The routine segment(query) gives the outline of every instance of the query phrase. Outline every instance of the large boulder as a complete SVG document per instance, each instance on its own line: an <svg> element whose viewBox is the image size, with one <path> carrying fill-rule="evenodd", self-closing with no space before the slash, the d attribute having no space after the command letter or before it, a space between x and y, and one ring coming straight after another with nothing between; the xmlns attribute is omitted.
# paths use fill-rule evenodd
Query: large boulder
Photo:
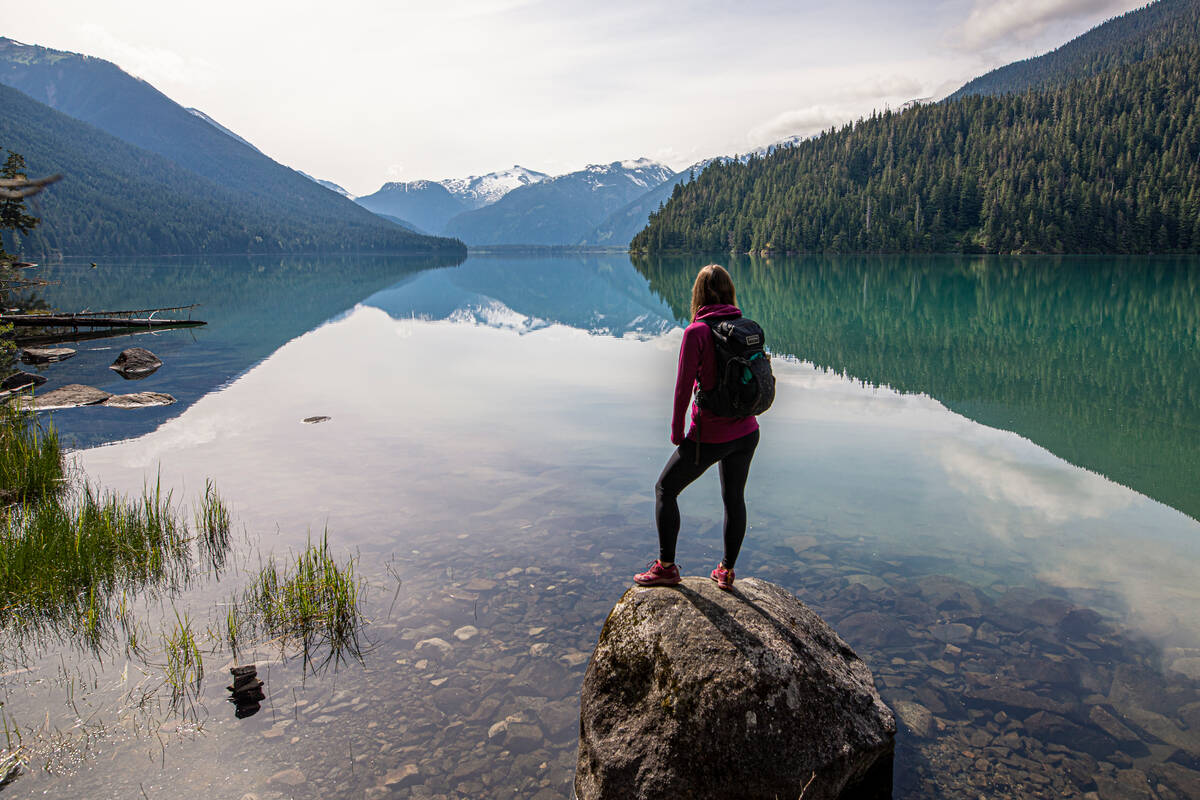
<svg viewBox="0 0 1200 800"><path fill-rule="evenodd" d="M630 588L611 611L586 672L581 699L580 743L574 788L577 800L634 800L663 797L765 800L781 798L874 800L891 796L895 720L875 689L869 669L822 619L784 588L754 578L739 580L733 592L722 592L707 578L686 578L678 587Z"/></svg>

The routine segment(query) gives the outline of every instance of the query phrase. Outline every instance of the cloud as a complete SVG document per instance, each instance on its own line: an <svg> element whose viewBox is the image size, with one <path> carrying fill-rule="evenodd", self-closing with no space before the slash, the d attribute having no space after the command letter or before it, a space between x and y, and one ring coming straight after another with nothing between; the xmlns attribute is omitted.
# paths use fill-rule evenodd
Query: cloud
<svg viewBox="0 0 1200 800"><path fill-rule="evenodd" d="M951 32L950 41L953 45L966 49L993 48L1007 44L1027 42L1038 37L1050 26L1063 23L1079 23L1094 22L1127 10L1141 3L1121 0L1016 0L977 0L965 22Z"/></svg>
<svg viewBox="0 0 1200 800"><path fill-rule="evenodd" d="M782 112L751 129L747 139L752 146L766 145L793 136L805 137L814 135L833 126L839 126L869 114L873 110L894 106L926 94L924 85L917 79L902 75L868 77L847 85L831 87L822 92L827 97L838 99L834 102L818 103Z"/></svg>
<svg viewBox="0 0 1200 800"><path fill-rule="evenodd" d="M87 55L97 55L115 63L128 73L152 83L194 84L202 81L204 77L212 73L212 65L203 58L193 56L185 57L170 49L154 45L136 45L120 38L101 25L93 23L84 23L79 26L80 31L93 45L87 50Z"/></svg>
<svg viewBox="0 0 1200 800"><path fill-rule="evenodd" d="M937 456L947 475L948 483L966 494L986 498L995 503L988 516L996 515L1006 509L1021 509L1042 525L1062 525L1068 522L1105 518L1135 502L1137 494L1097 474L1074 467L1042 450L1030 450L1028 442L1015 434L1001 433L981 442L951 441L940 446Z"/></svg>
<svg viewBox="0 0 1200 800"><path fill-rule="evenodd" d="M828 128L849 121L853 112L849 112L844 108L837 108L821 105L814 105L809 107L785 111L749 131L749 141L754 144L766 144L792 136L810 136Z"/></svg>
<svg viewBox="0 0 1200 800"><path fill-rule="evenodd" d="M844 88L841 93L844 97L863 100L875 100L902 97L908 99L921 95L924 90L924 84L916 79L905 75L889 75L870 78Z"/></svg>

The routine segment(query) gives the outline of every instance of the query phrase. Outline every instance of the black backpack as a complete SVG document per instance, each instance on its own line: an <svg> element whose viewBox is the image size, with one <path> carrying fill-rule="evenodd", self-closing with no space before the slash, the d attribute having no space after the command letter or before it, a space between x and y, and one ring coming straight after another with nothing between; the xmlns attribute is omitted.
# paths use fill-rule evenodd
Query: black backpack
<svg viewBox="0 0 1200 800"><path fill-rule="evenodd" d="M761 414L769 408L775 396L775 381L770 363L770 356L764 349L765 337L761 327L752 320L742 317L731 319L710 319L703 320L710 327L715 348L717 382L711 391L697 390L697 405L719 416L741 418Z"/></svg>

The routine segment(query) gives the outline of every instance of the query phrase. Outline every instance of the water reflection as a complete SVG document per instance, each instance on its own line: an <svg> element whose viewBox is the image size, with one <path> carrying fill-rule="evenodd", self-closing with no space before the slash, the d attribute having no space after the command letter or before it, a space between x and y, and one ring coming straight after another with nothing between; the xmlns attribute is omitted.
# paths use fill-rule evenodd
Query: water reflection
<svg viewBox="0 0 1200 800"><path fill-rule="evenodd" d="M806 258L734 259L730 262L742 303L765 325L775 348L873 385L932 395L954 411L983 424L1019 433L1074 464L1090 469L1200 519L1200 496L1193 477L1200 472L1200 265L1193 259L1076 258L1008 258L815 256ZM691 280L702 259L642 259L636 265L680 317L686 307Z"/></svg>
<svg viewBox="0 0 1200 800"><path fill-rule="evenodd" d="M205 328L135 334L76 344L78 356L45 369L49 381L41 391L76 382L119 393L129 390L109 366L120 351L137 345L154 351L167 365L138 384L138 391L165 391L178 399L175 405L137 410L136 414L105 408L88 408L55 414L56 424L67 444L87 446L145 433L181 413L192 403L238 376L289 341L350 308L362 298L419 270L454 264L454 260L391 256L231 256L227 257L144 259L107 263L93 269L86 264L69 263L40 269L40 275L55 284L11 301L25 308L43 304L61 310L148 308L198 303L193 316L209 323Z"/></svg>
<svg viewBox="0 0 1200 800"><path fill-rule="evenodd" d="M360 552L364 579L394 588L386 563L402 578L401 592L374 592L366 667L324 682L298 680L296 665L271 665L264 708L250 719L210 719L208 736L180 747L153 776L168 790L320 796L566 797L573 766L578 685L604 616L654 547L651 486L669 449L667 425L679 329L657 334L662 306L625 260L568 263L479 261L407 277L333 320L291 340L218 392L209 393L149 434L79 454L88 473L116 488L133 489L161 465L163 483L187 487L213 476L264 552L300 549L311 531L329 530L331 545ZM833 364L793 347L822 366L778 358L779 398L767 417L749 488L751 523L741 569L793 589L832 623L867 660L903 721L898 758L898 797L1108 795L1138 775L1174 788L1200 750L1194 661L1200 656L1194 575L1200 563L1200 528L1194 520L1005 430L976 423L926 386L870 387L822 367ZM702 574L720 556L720 507L714 474L684 494L683 569ZM1020 398L1002 379L1027 367L974 362L955 349L958 331L919 301L909 306L938 337L908 339L924 370L945 356L958 373L989 376L1003 397ZM784 340L809 334L833 346L870 324L840 316L840 306L807 306L842 327L827 335L806 323L789 330L780 292L766 293L753 277L739 277L742 303ZM71 779L69 796L137 796L130 765L146 763L144 747L127 743ZM678 309L689 282L648 270L651 285ZM856 359L901 345L863 334ZM595 304L546 288L564 276ZM245 770L218 780L206 766L231 759ZM48 778L16 789L31 794L65 786ZM209 687L202 702L223 703L223 687ZM862 273L845 280L862 299ZM337 380L313 380L332 363ZM893 314L900 339L908 310ZM1067 408L1090 408L1087 394Z"/></svg>
<svg viewBox="0 0 1200 800"><path fill-rule="evenodd" d="M363 303L383 309L394 318L449 319L525 331L558 324L594 333L621 336L629 334L660 334L676 326L669 306L653 292L624 256L582 256L571 258L512 259L497 257L475 257L456 268L424 271L365 299Z"/></svg>

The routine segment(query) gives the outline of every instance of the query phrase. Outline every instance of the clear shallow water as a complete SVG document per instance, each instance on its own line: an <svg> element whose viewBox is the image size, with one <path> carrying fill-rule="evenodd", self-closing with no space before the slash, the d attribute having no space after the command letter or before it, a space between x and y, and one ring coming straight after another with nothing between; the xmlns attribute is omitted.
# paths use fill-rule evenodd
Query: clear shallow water
<svg viewBox="0 0 1200 800"><path fill-rule="evenodd" d="M651 485L670 451L666 433L684 290L698 264L639 264L610 257L524 260L478 259L440 270L310 263L303 281L287 281L292 264L274 264L279 295L244 277L241 263L175 266L240 290L204 313L215 323L179 343L153 381L184 400L151 425L135 411L108 418L102 437L122 441L78 452L79 463L94 480L131 492L156 475L190 497L212 476L239 516L244 564L262 552L294 550L325 529L339 552L360 554L374 645L361 664L306 679L295 660L271 666L263 712L240 721L222 701L226 654L214 652L195 717L130 712L113 698L139 684L123 663L49 651L26 673L6 676L5 713L37 738L61 737L75 746L51 774L32 771L5 790L17 795L116 797L216 791L222 796L566 797L573 769L578 685L604 615L654 549ZM877 259L733 264L743 303L776 341L779 399L766 417L749 489L751 528L738 571L778 581L823 613L872 667L885 697L911 724L898 737L897 797L1070 795L1142 783L1162 797L1178 796L1200 746L1194 661L1200 654L1196 581L1200 526L1172 474L1195 463L1196 348L1195 264L903 261ZM686 573L703 574L719 556L719 504L714 473L684 494L680 558ZM198 619L218 618L220 602L243 577L236 572L174 601ZM95 441L93 408L56 413L56 424L80 441ZM47 374L71 383L111 357L82 354ZM67 266L52 304L87 293L90 275ZM1104 418L1105 403L1154 417L1158 433ZM280 301L322 319L276 314L256 329L235 324ZM1175 372L1179 389L1139 401L1136 387ZM1131 490L1097 468L1148 463ZM1086 470L1057 455L1073 445L1093 457ZM1108 339L1087 334L1094 319L1109 320ZM1171 368L1143 362L1161 352L1175 355ZM984 301L1028 297L1024 307Z"/></svg>

